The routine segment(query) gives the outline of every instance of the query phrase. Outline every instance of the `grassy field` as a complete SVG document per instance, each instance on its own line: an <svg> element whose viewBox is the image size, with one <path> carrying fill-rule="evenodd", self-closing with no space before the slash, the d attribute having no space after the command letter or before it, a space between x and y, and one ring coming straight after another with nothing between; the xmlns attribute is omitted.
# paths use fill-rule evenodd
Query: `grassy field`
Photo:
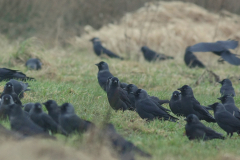
<svg viewBox="0 0 240 160"><path fill-rule="evenodd" d="M121 61L117 60L97 57L93 52L89 52L85 50L81 50L71 47L67 49L57 48L51 49L47 49L35 38L19 43L17 42L11 43L3 37L0 43L1 51L1 67L6 67L19 70L38 80L29 82L32 91L26 93L22 103L33 102L44 102L50 99L56 100L59 105L65 102L69 102L73 104L76 112L81 118L92 121L99 127L109 114L109 107L111 112L109 121L114 124L118 132L126 138L142 149L152 154L154 159L204 159L208 160L217 159L236 159L240 156L240 152L238 148L240 140L236 134L231 138L224 140L214 140L207 142L189 141L184 134L185 121L181 117L178 123L169 122L156 120L148 123L140 118L136 112L129 111L123 112L120 111L116 112L111 109L108 102L106 94L100 87L97 81L97 74L98 70L95 64L101 61L107 62L113 75L117 77L123 82L136 84L140 88L147 90L149 94L159 97L161 99L170 99L172 92L178 88L186 84L190 85L193 89L196 98L202 105L208 105L218 101L220 84L213 82L210 74L204 74L198 86L195 83L201 76L205 70L201 69L190 69L186 67L183 61L183 57L168 61L152 63L144 62L138 62L134 60ZM32 159L30 158L49 159L57 158L62 159L69 159L72 155L73 159L113 159L114 157L108 152L109 148L103 145L99 145L93 134L87 133L80 137L74 136L67 139L60 135L57 135L58 141L54 142L45 141L36 143L36 140L28 140L21 142L7 142L1 140L1 148L9 148L17 152L13 155L7 156L10 150L4 149L2 153L2 159L19 158ZM228 77L232 80L236 93L235 101L237 106L240 106L239 90L240 86L238 81L239 77L238 72L240 67L232 66L226 63L222 65L218 64L214 60L209 68L223 79ZM39 71L30 71L25 68L24 63L30 56L39 57L44 63L43 69ZM225 132L219 128L217 124L207 123L203 121L204 124L225 135ZM9 122L2 122L5 126L9 128ZM5 82L0 82L0 88L4 86ZM33 150L30 157L27 150ZM169 108L168 104L163 106Z"/></svg>

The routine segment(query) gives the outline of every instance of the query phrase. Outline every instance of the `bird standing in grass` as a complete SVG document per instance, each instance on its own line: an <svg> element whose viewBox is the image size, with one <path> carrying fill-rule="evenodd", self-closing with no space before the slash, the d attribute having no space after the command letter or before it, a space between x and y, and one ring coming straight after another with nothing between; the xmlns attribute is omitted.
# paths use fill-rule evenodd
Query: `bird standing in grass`
<svg viewBox="0 0 240 160"><path fill-rule="evenodd" d="M157 53L154 51L150 49L146 46L142 46L144 47L141 47L141 50L143 53L145 60L149 61L149 62L158 60L161 61L161 60L174 59L174 58L170 56L166 56L165 54L161 54Z"/></svg>
<svg viewBox="0 0 240 160"><path fill-rule="evenodd" d="M42 64L40 60L41 59L35 58L31 58L29 59L28 59L25 65L28 69L34 70L38 70L42 68Z"/></svg>
<svg viewBox="0 0 240 160"><path fill-rule="evenodd" d="M0 97L1 99L4 95L8 94L11 95L15 104L23 105L22 104L22 103L19 98L18 96L14 91L14 87L12 83L11 82L7 82L5 86L4 85L4 89Z"/></svg>
<svg viewBox="0 0 240 160"><path fill-rule="evenodd" d="M187 47L185 52L184 59L185 63L189 68L193 68L197 67L201 68L205 68L205 65L199 60L198 59L190 50L190 47Z"/></svg>
<svg viewBox="0 0 240 160"><path fill-rule="evenodd" d="M233 96L235 96L235 92L233 87L232 84L231 80L227 79L223 79L223 80L219 82L222 86L220 89L221 96L228 95L235 97Z"/></svg>
<svg viewBox="0 0 240 160"><path fill-rule="evenodd" d="M6 68L0 68L0 82L4 80L16 79L24 81L29 80L34 80L34 78L28 77L24 74L23 73L18 71L19 70L13 70Z"/></svg>
<svg viewBox="0 0 240 160"><path fill-rule="evenodd" d="M101 42L99 38L95 37L96 38L92 38L90 41L92 41L93 45L93 48L96 55L99 56L103 54L105 54L109 57L111 58L115 58L123 60L124 59L111 51L102 46Z"/></svg>
<svg viewBox="0 0 240 160"><path fill-rule="evenodd" d="M170 100L169 105L170 108L173 113L178 116L182 116L184 115L182 111L181 102L181 93L177 91L174 91Z"/></svg>

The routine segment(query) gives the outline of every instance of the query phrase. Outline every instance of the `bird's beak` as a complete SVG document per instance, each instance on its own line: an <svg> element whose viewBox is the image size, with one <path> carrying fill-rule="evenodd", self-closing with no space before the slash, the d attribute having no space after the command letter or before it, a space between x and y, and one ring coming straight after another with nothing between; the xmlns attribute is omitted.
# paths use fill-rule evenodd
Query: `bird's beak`
<svg viewBox="0 0 240 160"><path fill-rule="evenodd" d="M43 102L45 103L41 103L44 105L46 105L46 102Z"/></svg>
<svg viewBox="0 0 240 160"><path fill-rule="evenodd" d="M184 120L185 121L187 121L186 117Z"/></svg>
<svg viewBox="0 0 240 160"><path fill-rule="evenodd" d="M176 89L182 91L182 88L181 88Z"/></svg>
<svg viewBox="0 0 240 160"><path fill-rule="evenodd" d="M218 97L220 98L216 98L219 100L221 100L221 97Z"/></svg>
<svg viewBox="0 0 240 160"><path fill-rule="evenodd" d="M99 64L94 64L97 66L99 66Z"/></svg>
<svg viewBox="0 0 240 160"><path fill-rule="evenodd" d="M217 82L221 84L222 84L222 81Z"/></svg>

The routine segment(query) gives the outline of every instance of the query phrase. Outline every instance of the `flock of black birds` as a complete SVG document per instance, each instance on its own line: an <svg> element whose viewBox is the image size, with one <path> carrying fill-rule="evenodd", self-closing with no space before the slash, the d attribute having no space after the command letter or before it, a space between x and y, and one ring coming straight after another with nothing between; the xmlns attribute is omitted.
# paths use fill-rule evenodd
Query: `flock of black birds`
<svg viewBox="0 0 240 160"><path fill-rule="evenodd" d="M170 100L161 100L157 97L149 95L146 90L140 89L135 85L121 82L118 78L112 75L106 62L101 61L97 64L98 70L97 78L100 86L106 93L110 106L115 110L130 110L138 113L141 118L150 121L158 119L175 123L178 119L170 114L172 111L177 117L182 116L186 118L187 123L185 127L187 137L191 140L196 139L201 140L222 139L226 138L221 134L216 132L210 128L206 127L200 120L216 123L225 131L232 136L234 132L240 133L240 111L236 106L233 98L235 95L234 89L230 80L226 79L220 82L222 85L220 92L222 96L218 98L223 103L215 103L207 107L202 105L195 99L192 88L186 84L177 90L181 92L174 91ZM22 138L37 136L48 138L55 139L54 134L58 133L67 136L78 133L79 134L90 130L96 128L93 122L81 119L75 112L74 107L71 103L65 103L60 106L53 100L49 100L43 103L32 103L22 104L21 99L24 98L24 92L30 91L28 83L22 82L28 80L34 80L34 78L28 77L24 74L18 71L5 68L0 68L0 81L7 81L1 94L0 115L1 120L10 120L11 132L0 125L1 132L11 133L17 133ZM227 49L233 49L237 47L238 41L219 41L215 43L199 43L191 47L187 47L184 59L186 63L189 67L205 67L196 57L192 52L205 52L210 51L220 56L226 61L234 65L240 65L240 60ZM136 153L142 156L151 157L151 155L141 150L132 143L124 139L121 135L117 133L113 125L106 123L101 130L111 143L114 149L119 153L120 157L125 157ZM106 54L109 58L117 58L122 60L123 58L103 47L98 37L91 39L96 55ZM158 54L144 45L141 49L146 60L151 61L172 59L174 58L163 54ZM30 69L39 70L42 66L41 60L37 59L28 59L25 65ZM170 110L161 105L169 102ZM45 113L42 108L42 104L45 106L48 113ZM214 111L214 117L209 113L209 109Z"/></svg>

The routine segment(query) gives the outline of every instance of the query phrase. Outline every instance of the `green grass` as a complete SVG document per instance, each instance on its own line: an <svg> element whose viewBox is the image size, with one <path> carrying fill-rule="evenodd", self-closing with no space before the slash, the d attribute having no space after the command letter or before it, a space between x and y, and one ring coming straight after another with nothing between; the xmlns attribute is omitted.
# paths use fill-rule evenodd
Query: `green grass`
<svg viewBox="0 0 240 160"><path fill-rule="evenodd" d="M95 56L93 52L81 51L73 48L69 49L45 49L35 50L38 57L43 60L44 65L42 70L38 71L30 71L25 68L23 63L16 62L12 54L19 49L18 44L0 43L4 45L5 52L1 51L0 55L4 57L1 62L1 67L10 67L13 69L18 69L25 73L31 77L35 77L38 81L30 81L31 91L26 93L22 103L35 102L44 102L50 99L56 100L59 105L65 102L69 102L74 105L76 113L82 118L94 122L99 127L108 115L109 105L106 94L99 86L97 80L97 75L98 69L94 64L103 60L109 64L110 71L123 82L132 83L148 91L149 94L159 97L161 99L170 99L172 92L178 88L186 84L192 86L196 99L203 105L208 105L218 101L220 85L215 82L210 84L208 74L199 85L195 85L196 80L201 76L204 71L203 69L190 69L186 67L182 59L171 60L163 62L150 63L143 61L137 62L133 60L122 61L111 59L102 59ZM127 111L123 113L120 111L116 112L111 110L110 122L114 124L118 132L126 138L142 149L152 154L154 159L181 159L185 160L189 159L204 159L208 160L217 159L234 159L240 156L239 146L240 140L236 133L232 138L224 140L214 140L206 142L200 141L189 141L184 134L185 121L181 117L178 123L156 120L148 123L140 118L136 112ZM236 93L235 101L237 106L240 106L239 90L240 86L238 80L239 67L233 66L227 64L219 65L214 62L210 69L212 70L222 78L231 77ZM74 136L67 139L60 135L56 135L62 146L63 144L79 150L84 150L84 146L87 144L86 135L80 137ZM203 122L205 125L212 128L217 131L226 135L226 133L215 124ZM9 128L9 122L2 123ZM6 82L1 82L0 85L2 88ZM21 55L27 51L22 50ZM169 108L168 104L163 106Z"/></svg>

